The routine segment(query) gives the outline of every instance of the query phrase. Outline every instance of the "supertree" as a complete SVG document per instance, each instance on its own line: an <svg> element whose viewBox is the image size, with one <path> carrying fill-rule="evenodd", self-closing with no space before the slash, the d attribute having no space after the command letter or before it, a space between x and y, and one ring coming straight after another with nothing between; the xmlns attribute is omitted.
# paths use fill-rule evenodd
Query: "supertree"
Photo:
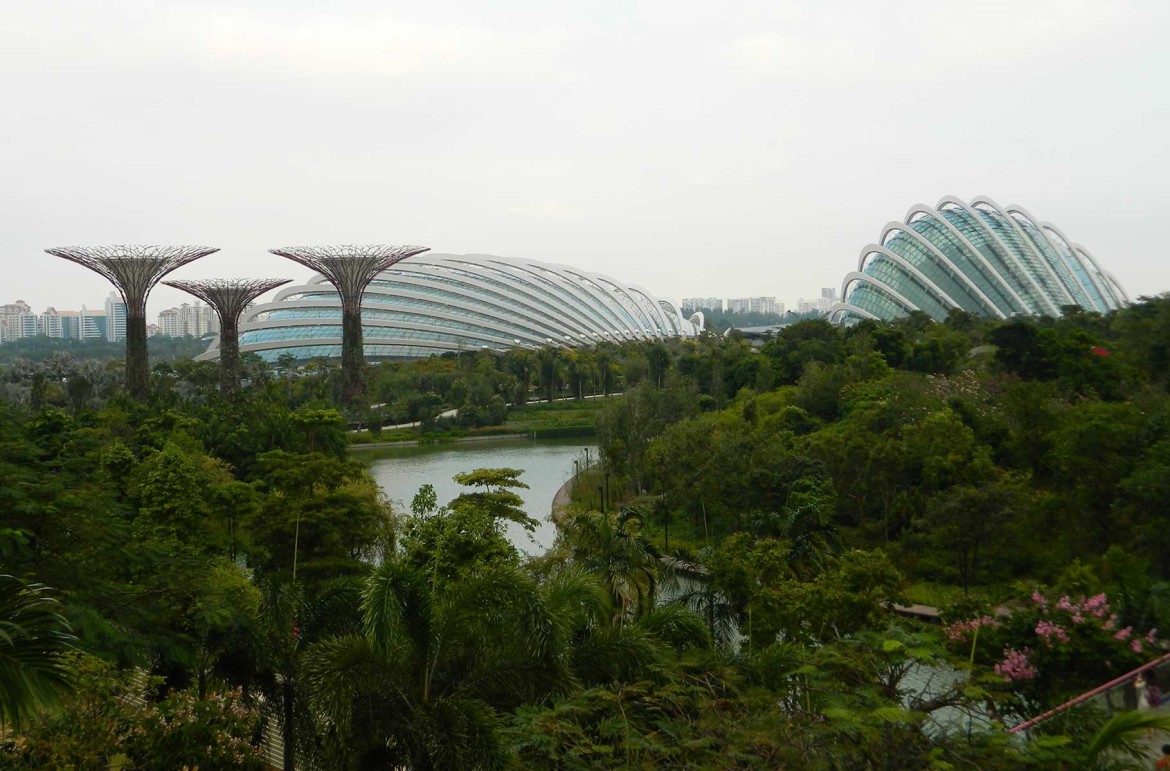
<svg viewBox="0 0 1170 771"><path fill-rule="evenodd" d="M148 364L146 334L146 301L150 291L164 276L181 266L219 250L213 247L201 246L114 245L95 247L62 247L46 249L46 252L80 264L100 274L116 286L126 305L126 388L136 400L145 400L148 390Z"/></svg>
<svg viewBox="0 0 1170 771"><path fill-rule="evenodd" d="M165 285L183 290L201 299L214 309L220 320L219 355L221 370L221 389L225 394L237 391L240 383L240 365L238 325L239 317L250 302L260 295L278 286L288 283L290 279L269 278L265 279L228 279L178 280L164 281Z"/></svg>
<svg viewBox="0 0 1170 771"><path fill-rule="evenodd" d="M342 307L342 398L347 407L355 405L364 392L363 370L364 360L361 317L361 301L365 290L379 273L406 258L427 251L429 247L376 245L338 245L332 246L274 248L269 252L288 258L322 274L339 291Z"/></svg>

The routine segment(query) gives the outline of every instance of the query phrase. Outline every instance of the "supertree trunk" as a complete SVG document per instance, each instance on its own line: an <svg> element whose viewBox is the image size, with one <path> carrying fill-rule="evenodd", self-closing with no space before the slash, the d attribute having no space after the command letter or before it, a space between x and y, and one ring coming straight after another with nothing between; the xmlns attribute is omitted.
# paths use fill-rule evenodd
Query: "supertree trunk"
<svg viewBox="0 0 1170 771"><path fill-rule="evenodd" d="M241 366L238 337L238 319L227 320L221 316L220 321L220 333L219 350L221 374L221 391L225 394L230 394L239 390L241 377Z"/></svg>
<svg viewBox="0 0 1170 771"><path fill-rule="evenodd" d="M127 390L134 400L142 401L147 398L149 390L149 374L146 315L131 314L128 310L126 320L126 362L125 381Z"/></svg>
<svg viewBox="0 0 1170 771"><path fill-rule="evenodd" d="M365 364L361 313L360 306L356 309L347 308L343 309L342 366L342 400L345 405L351 407L359 404L365 395L364 368Z"/></svg>

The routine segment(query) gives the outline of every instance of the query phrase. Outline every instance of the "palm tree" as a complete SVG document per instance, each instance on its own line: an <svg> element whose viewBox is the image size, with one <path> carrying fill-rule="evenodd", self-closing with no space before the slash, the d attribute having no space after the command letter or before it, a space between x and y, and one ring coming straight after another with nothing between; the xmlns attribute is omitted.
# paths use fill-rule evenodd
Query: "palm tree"
<svg viewBox="0 0 1170 771"><path fill-rule="evenodd" d="M532 577L512 565L499 565L435 583L427 571L389 560L368 578L362 596L362 632L330 638L312 647L306 655L305 670L312 710L323 718L322 762L337 768L498 768L508 756L499 736L497 709L543 698L567 686L572 679L566 654L573 616L585 613L592 602L579 584L560 583L556 593L546 596Z"/></svg>
<svg viewBox="0 0 1170 771"><path fill-rule="evenodd" d="M39 584L27 584L14 576L0 575L0 724L11 722L17 728L40 709L56 702L60 691L70 687L73 674L66 657L76 640L70 632L68 624L59 612L60 603L48 596L48 588Z"/></svg>
<svg viewBox="0 0 1170 771"><path fill-rule="evenodd" d="M274 713L283 741L282 767L287 771L295 769L297 756L310 754L313 745L312 738L316 730L313 716L308 712L306 691L302 675L306 650L325 635L356 631L358 621L353 610L359 594L354 577L344 577L321 582L310 596L302 584L272 577L260 583L262 600L254 655L256 670L250 678L264 695L266 704Z"/></svg>
<svg viewBox="0 0 1170 771"><path fill-rule="evenodd" d="M725 594L714 587L707 566L703 561L709 557L710 548L702 549L697 553L686 547L677 547L670 553L660 558L663 591L672 603L688 608L703 618L706 622L709 634L715 642L722 646L730 644L738 630L738 615L734 605Z"/></svg>
<svg viewBox="0 0 1170 771"><path fill-rule="evenodd" d="M619 621L628 617L636 618L651 609L656 602L658 579L658 556L653 544L640 532L644 516L637 509L627 508L618 513L588 511L571 514L563 519L559 536L560 546L574 563L598 575L607 587Z"/></svg>

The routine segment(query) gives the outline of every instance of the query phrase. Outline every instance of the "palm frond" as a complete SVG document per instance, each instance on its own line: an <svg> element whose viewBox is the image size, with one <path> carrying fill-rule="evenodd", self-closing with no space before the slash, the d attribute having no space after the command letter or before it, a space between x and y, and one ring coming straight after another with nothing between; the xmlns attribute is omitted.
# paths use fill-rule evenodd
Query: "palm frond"
<svg viewBox="0 0 1170 771"><path fill-rule="evenodd" d="M1115 714L1093 736L1085 747L1083 753L1087 768L1095 767L1107 758L1116 757L1138 760L1143 759L1148 751L1145 741L1151 732L1170 733L1170 715L1161 714L1145 711L1128 711Z"/></svg>
<svg viewBox="0 0 1170 771"><path fill-rule="evenodd" d="M362 593L362 605L365 633L376 649L388 649L401 634L411 638L417 651L426 651L430 648L432 612L431 592L424 574L410 567L396 562L385 562L368 579Z"/></svg>
<svg viewBox="0 0 1170 771"><path fill-rule="evenodd" d="M704 619L692 610L677 604L659 605L638 619L636 624L670 645L676 650L681 651L694 648L709 649L712 645L712 639Z"/></svg>
<svg viewBox="0 0 1170 771"><path fill-rule="evenodd" d="M48 589L42 585L26 583L14 577L3 575L0 579L0 720L19 726L39 709L57 702L59 691L70 688L73 673L66 656L76 641L60 611L60 603L48 596Z"/></svg>

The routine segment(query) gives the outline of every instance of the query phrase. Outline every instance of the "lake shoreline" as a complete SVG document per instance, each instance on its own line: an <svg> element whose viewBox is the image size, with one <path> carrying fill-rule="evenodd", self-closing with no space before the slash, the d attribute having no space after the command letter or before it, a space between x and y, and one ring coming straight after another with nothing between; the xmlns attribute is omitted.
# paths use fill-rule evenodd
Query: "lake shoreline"
<svg viewBox="0 0 1170 771"><path fill-rule="evenodd" d="M438 445L506 440L531 439L531 435L527 433L515 433L493 435L458 437L435 440L422 439L412 440L402 440L353 444L349 445L348 450L378 449L426 445Z"/></svg>

